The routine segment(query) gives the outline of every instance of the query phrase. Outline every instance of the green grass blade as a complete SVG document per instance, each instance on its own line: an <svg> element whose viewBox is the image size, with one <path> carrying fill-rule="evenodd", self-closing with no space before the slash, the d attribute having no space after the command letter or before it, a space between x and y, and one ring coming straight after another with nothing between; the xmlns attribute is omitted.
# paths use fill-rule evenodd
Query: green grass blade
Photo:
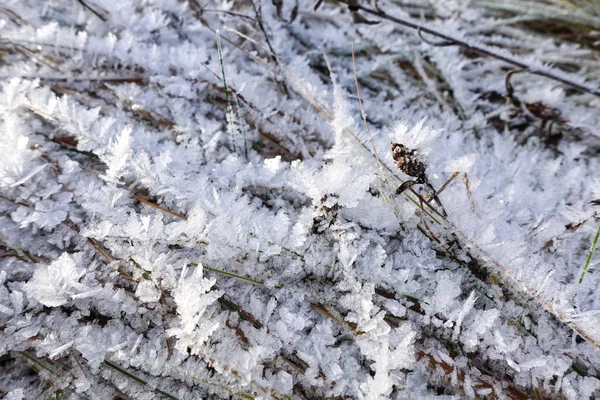
<svg viewBox="0 0 600 400"><path fill-rule="evenodd" d="M585 264L579 279L579 284L581 284L588 269L590 264L598 242L600 235L600 226L599 226L593 241Z"/></svg>

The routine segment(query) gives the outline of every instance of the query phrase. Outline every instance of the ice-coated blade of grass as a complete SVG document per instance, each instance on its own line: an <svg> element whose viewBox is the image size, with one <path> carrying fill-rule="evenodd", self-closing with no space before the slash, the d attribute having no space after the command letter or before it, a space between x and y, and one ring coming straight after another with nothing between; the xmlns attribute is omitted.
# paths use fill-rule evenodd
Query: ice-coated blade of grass
<svg viewBox="0 0 600 400"><path fill-rule="evenodd" d="M103 364L115 370L136 382L143 386L149 386L147 381L144 380L131 373L125 369L107 360L104 360ZM178 398L158 388L154 387L153 386L152 391L162 396L171 400L178 400Z"/></svg>
<svg viewBox="0 0 600 400"><path fill-rule="evenodd" d="M231 141L233 148L233 152L237 155L237 144L235 144L238 128L243 138L244 144L244 155L247 160L248 158L247 127L245 122L241 115L238 97L233 93L232 93L235 103L235 112L230 97L230 90L227 83L223 58L223 54L220 34L218 30L216 31L217 47L222 77L227 105L226 120L227 118L227 129L231 137Z"/></svg>
<svg viewBox="0 0 600 400"><path fill-rule="evenodd" d="M226 115L227 129L230 135L234 136L235 128L235 119L233 109L230 98L229 89L226 78L220 34L218 30L216 32L216 39L219 61L221 69L221 74L225 93L225 97L227 105ZM236 146L234 137L231 137L232 149L234 154L237 154Z"/></svg>
<svg viewBox="0 0 600 400"><path fill-rule="evenodd" d="M205 265L202 265L202 268L207 270L221 274L227 276L235 278L249 282L259 285L264 285L264 281L261 281L247 277L239 275L229 272L209 267ZM196 267L200 266L199 265L198 263L189 263L192 265Z"/></svg>
<svg viewBox="0 0 600 400"><path fill-rule="evenodd" d="M38 359L38 358L31 355L23 351L21 351L17 352L34 364L39 367L51 374L53 376L64 382L68 382L68 380L67 380L52 368L48 365Z"/></svg>

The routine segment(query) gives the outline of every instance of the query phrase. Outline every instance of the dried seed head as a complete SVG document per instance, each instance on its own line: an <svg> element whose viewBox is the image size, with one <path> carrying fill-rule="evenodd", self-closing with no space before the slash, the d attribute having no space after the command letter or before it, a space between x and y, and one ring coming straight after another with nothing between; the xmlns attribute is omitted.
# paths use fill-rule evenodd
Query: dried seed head
<svg viewBox="0 0 600 400"><path fill-rule="evenodd" d="M407 175L417 178L417 183L424 182L426 178L425 175L426 167L424 163L419 160L416 150L407 148L407 147L400 143L392 142L391 146L392 156L398 167L401 171Z"/></svg>

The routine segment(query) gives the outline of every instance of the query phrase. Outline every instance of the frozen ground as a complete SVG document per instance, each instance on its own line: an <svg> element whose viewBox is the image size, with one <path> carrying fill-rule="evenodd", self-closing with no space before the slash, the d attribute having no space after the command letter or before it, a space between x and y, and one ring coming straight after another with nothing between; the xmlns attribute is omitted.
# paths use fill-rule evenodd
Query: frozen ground
<svg viewBox="0 0 600 400"><path fill-rule="evenodd" d="M600 396L600 265L593 253L600 231L600 84L600 4L597 0L497 1L473 0L344 1L64 0L3 0L0 4L0 367L0 396L9 399L196 399L200 398L285 399L463 399L586 399Z"/></svg>

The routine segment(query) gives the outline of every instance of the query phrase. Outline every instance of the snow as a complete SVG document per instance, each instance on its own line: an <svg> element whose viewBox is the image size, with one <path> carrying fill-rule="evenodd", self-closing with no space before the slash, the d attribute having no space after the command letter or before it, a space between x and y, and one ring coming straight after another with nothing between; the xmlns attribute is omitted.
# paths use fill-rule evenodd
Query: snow
<svg viewBox="0 0 600 400"><path fill-rule="evenodd" d="M389 21L374 25L356 23L344 2L281 2L283 19L277 16L277 2L120 1L10 0L0 8L0 356L7 368L0 380L6 398L194 398L519 398L536 397L584 399L600 397L600 276L593 241L598 230L600 101L596 97L600 64L590 43L536 33L484 5L459 0L378 4L384 12L435 29L492 55L480 57L458 46L435 46L416 34ZM407 178L391 156L390 143L402 144L424 168L424 178L399 195L396 191ZM513 97L506 94L506 73L513 67L496 57L530 64L530 70L577 84L582 92L533 73L512 74ZM584 25L598 16L583 7L578 19ZM288 20L296 3L300 9L294 22ZM355 78L363 104L358 103Z"/></svg>

